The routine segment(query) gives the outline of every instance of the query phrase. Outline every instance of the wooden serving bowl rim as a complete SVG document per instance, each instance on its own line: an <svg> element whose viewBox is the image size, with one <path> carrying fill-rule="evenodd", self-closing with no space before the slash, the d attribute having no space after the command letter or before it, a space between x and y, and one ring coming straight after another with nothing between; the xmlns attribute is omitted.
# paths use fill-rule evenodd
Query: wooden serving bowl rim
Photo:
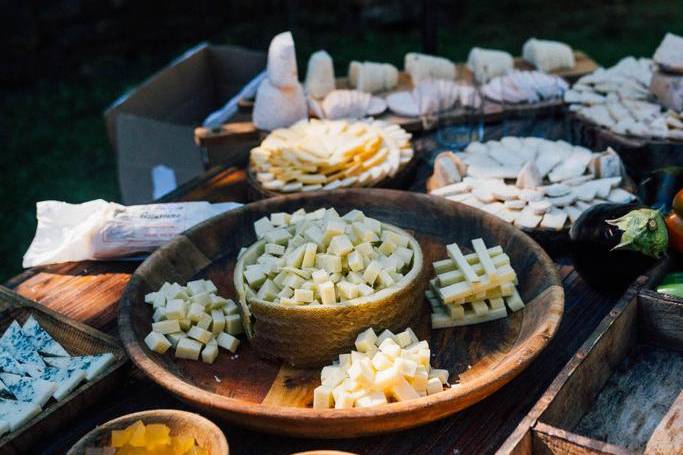
<svg viewBox="0 0 683 455"><path fill-rule="evenodd" d="M67 455L83 455L89 443L97 439L102 433L123 428L140 420L147 425L150 419L154 421L150 423L165 423L170 419L177 419L211 433L218 443L218 447L212 448L210 455L229 455L229 447L224 434L219 427L208 419L198 414L186 411L171 409L157 409L155 410L147 410L124 415L111 420L97 426L92 430L87 433L75 444L68 450ZM173 432L173 428L171 428L171 435Z"/></svg>
<svg viewBox="0 0 683 455"><path fill-rule="evenodd" d="M192 244L187 236L222 217L240 216L253 210L261 211L274 205L310 198L316 201L329 199L329 195L349 197L353 196L400 200L403 208L415 204L435 205L480 219L487 225L497 227L517 242L523 242L525 250L533 254L535 263L543 268L546 285L526 306L544 303L551 316L535 324L523 340L519 335L515 348L489 368L489 373L458 384L439 393L413 400L390 403L379 407L342 409L320 409L280 406L260 403L213 393L184 380L156 362L146 351L142 339L137 337L132 318L132 305L141 303L135 297L135 288L146 281L136 271L121 300L119 312L119 332L124 345L132 361L154 381L181 399L214 414L232 418L235 422L277 433L285 433L284 426L290 434L307 437L338 437L324 434L315 426L323 421L336 428L352 425L357 421L371 421L386 419L399 419L417 412L424 415L421 421L394 425L389 429L377 430L359 429L345 433L342 437L372 434L419 425L457 412L485 398L509 382L525 369L542 351L558 330L564 307L564 292L556 265L539 245L517 228L483 211L436 196L395 190L362 188L337 190L319 193L289 195L263 200L246 205L198 225L156 251L145 262L150 263L178 244ZM295 422L300 431L290 429L289 422ZM335 206L331 201L327 206Z"/></svg>

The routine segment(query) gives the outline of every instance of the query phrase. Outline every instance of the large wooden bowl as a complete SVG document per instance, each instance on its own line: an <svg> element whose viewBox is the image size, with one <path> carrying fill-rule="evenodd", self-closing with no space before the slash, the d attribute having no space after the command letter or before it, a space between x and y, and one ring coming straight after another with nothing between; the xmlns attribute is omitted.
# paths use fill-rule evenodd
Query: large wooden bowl
<svg viewBox="0 0 683 455"><path fill-rule="evenodd" d="M521 231L485 212L438 197L390 190L353 189L275 198L248 205L210 220L190 230L150 256L134 274L120 303L119 324L121 338L131 358L149 377L186 402L237 424L269 432L294 436L334 438L366 435L414 427L460 411L490 395L523 371L548 343L559 327L564 305L564 294L555 265L541 248ZM422 321L414 328L421 339L428 338L433 352L432 365L450 370L452 387L443 392L415 400L362 409L315 410L311 408L313 390L319 383L319 369L302 370L259 359L245 340L234 357L222 352L214 364L174 359L173 354L159 355L146 348L143 339L151 329L151 306L144 303L144 295L159 288L165 281L185 282L198 277L208 277L216 283L220 295L235 297L232 273L239 248L254 243L253 222L272 212L292 212L299 208L314 210L321 207L335 207L341 214L357 207L373 218L411 231L421 245L425 271L432 274L432 261L446 257L445 245L456 241L465 246L472 238L482 237L487 245L500 244L508 254L519 278L519 289L527 307L505 319L470 327L431 331L429 325L429 306L425 300L414 302L423 306Z"/></svg>
<svg viewBox="0 0 683 455"><path fill-rule="evenodd" d="M88 447L104 447L111 442L111 430L122 430L140 420L146 425L155 423L166 424L170 429L170 435L175 436L182 434L193 436L200 447L208 450L209 455L228 455L229 451L228 444L222 431L213 423L200 415L184 411L164 409L144 411L130 414L112 420L95 428L84 436L68 451L66 455L83 455Z"/></svg>

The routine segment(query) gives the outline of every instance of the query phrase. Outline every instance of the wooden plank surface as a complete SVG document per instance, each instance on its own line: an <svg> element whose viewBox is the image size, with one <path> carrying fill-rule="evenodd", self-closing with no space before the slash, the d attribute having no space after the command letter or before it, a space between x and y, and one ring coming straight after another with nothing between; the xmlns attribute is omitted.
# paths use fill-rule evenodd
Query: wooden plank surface
<svg viewBox="0 0 683 455"><path fill-rule="evenodd" d="M336 449L359 453L386 454L493 453L516 427L563 366L616 302L617 296L600 293L589 288L576 273L565 258L556 258L566 294L565 313L559 331L548 347L528 369L497 393L476 405L454 416L411 430L386 435L346 440L305 440L264 434L225 424L221 424L234 454L250 453L275 454L317 449ZM23 295L36 300L73 318L116 334L115 318L117 301L131 272L138 266L136 262L103 262L62 265L31 270L5 283ZM134 369L125 383L113 394L80 420L73 422L63 433L39 440L34 453L43 454L63 453L83 435L96 425L129 412L158 408L189 409ZM176 200L242 201L246 195L244 172L232 170L213 171L206 181L193 181L164 199Z"/></svg>

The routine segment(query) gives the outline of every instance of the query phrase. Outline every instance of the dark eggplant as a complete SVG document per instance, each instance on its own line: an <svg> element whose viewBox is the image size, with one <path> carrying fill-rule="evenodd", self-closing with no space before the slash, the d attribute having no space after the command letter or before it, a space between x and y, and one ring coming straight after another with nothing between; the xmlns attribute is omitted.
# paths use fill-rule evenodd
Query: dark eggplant
<svg viewBox="0 0 683 455"><path fill-rule="evenodd" d="M677 192L683 188L683 167L670 166L665 168L659 169L653 172L646 178L641 183L638 187L638 193L639 199L648 206L659 210L663 213L668 213L672 207L672 202Z"/></svg>
<svg viewBox="0 0 683 455"><path fill-rule="evenodd" d="M668 237L662 216L658 211L642 207L638 204L610 204L597 204L584 212L576 221L570 230L570 242L571 254L575 268L581 277L592 286L599 289L622 292L639 275L651 268L666 251L668 243Z"/></svg>

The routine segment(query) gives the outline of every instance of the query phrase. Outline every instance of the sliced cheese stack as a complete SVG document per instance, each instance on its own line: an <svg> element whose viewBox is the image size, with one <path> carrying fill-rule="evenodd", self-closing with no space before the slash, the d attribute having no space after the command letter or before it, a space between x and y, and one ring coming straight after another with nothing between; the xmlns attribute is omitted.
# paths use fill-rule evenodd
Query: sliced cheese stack
<svg viewBox="0 0 683 455"><path fill-rule="evenodd" d="M393 177L410 162L414 155L410 140L411 135L398 126L382 121L337 121L313 119L299 122L289 128L275 130L264 139L260 146L250 150L250 166L260 184L268 190L282 192L314 191L350 187L362 187L373 186L387 177Z"/></svg>
<svg viewBox="0 0 683 455"><path fill-rule="evenodd" d="M321 372L321 385L314 390L313 409L372 407L394 402L410 400L441 392L448 383L449 375L448 370L432 368L430 361L431 352L427 341L419 341L413 331L409 328L395 335L386 329L378 337L373 329L369 328L360 334L355 341L356 350L342 355L332 365L324 367Z"/></svg>
<svg viewBox="0 0 683 455"><path fill-rule="evenodd" d="M175 349L175 358L198 360L200 356L203 362L212 364L218 356L219 347L235 353L240 342L235 336L243 332L239 309L235 302L216 295L217 289L211 280L196 280L188 282L186 286L182 286L177 283L164 283L158 291L147 294L144 300L154 308L152 330L144 340L148 348L163 355L169 348Z"/></svg>
<svg viewBox="0 0 683 455"><path fill-rule="evenodd" d="M465 255L456 243L447 246L448 258L433 263L436 277L430 281L430 289L426 292L426 296L432 307L432 328L441 328L470 325L507 317L508 311L513 312L523 309L524 305L516 288L517 276L510 264L510 259L499 245L488 249L482 239L476 239L471 241L475 253Z"/></svg>
<svg viewBox="0 0 683 455"><path fill-rule="evenodd" d="M63 400L84 381L91 381L104 372L112 363L115 357L110 353L73 357L43 328L33 316L29 316L22 326L15 320L11 322L0 339L0 436L8 431L15 431L41 412L44 407L53 399L59 401Z"/></svg>
<svg viewBox="0 0 683 455"><path fill-rule="evenodd" d="M564 141L553 141L537 138L504 137L500 141L476 142L469 144L463 153L457 153L447 157L459 165L450 165L448 175L441 172L438 177L429 181L443 186L437 188L431 187L430 194L437 195L484 210L520 227L527 228L539 227L558 230L572 224L584 210L596 204L607 202L623 203L635 200L634 195L619 187L622 182L623 165L618 155L610 149L602 153L593 153L584 147L574 146ZM454 183L446 183L449 176Z"/></svg>
<svg viewBox="0 0 683 455"><path fill-rule="evenodd" d="M307 214L302 208L293 213L274 213L255 222L254 226L258 240L241 254L235 269L235 286L243 309L245 331L258 353L265 357L279 357L294 365L320 366L348 348L360 331L371 325L383 329L395 330L404 328L419 315L419 305L414 304L423 291L420 279L422 271L422 253L416 240L405 231L367 216L359 210L352 210L342 216L334 209L321 208Z"/></svg>

